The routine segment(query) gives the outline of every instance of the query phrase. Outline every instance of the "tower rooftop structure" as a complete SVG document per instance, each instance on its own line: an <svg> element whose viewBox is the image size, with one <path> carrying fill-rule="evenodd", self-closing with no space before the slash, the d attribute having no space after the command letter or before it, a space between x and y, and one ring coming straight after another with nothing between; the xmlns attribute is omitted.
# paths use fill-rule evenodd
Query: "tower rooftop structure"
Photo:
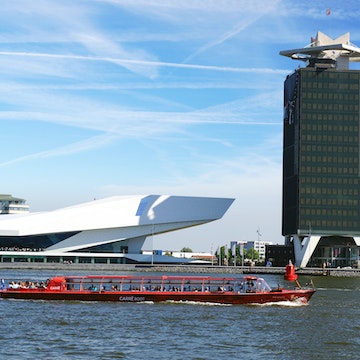
<svg viewBox="0 0 360 360"><path fill-rule="evenodd" d="M350 34L349 32L342 35L335 39L330 38L329 36L319 31L318 30L316 37L311 39L311 43L303 48L300 48L280 51L280 55L289 57L295 60L299 60L307 62L307 67L324 68L335 68L341 70L345 70L349 69L349 62L360 62L360 48L350 43Z"/></svg>

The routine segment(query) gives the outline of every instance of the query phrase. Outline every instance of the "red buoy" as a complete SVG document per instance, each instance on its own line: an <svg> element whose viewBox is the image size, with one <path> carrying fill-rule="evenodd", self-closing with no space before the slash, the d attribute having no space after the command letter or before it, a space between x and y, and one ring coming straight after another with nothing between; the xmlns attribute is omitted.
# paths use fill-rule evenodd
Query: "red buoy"
<svg viewBox="0 0 360 360"><path fill-rule="evenodd" d="M291 260L290 259L288 265L286 265L284 279L289 281L293 281L297 280L298 276L299 275L295 274L295 269L294 265L293 265Z"/></svg>

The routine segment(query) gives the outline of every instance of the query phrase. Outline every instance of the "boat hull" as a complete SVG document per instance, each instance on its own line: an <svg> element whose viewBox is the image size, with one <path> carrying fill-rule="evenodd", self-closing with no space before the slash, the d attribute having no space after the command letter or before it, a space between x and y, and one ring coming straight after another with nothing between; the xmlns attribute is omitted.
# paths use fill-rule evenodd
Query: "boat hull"
<svg viewBox="0 0 360 360"><path fill-rule="evenodd" d="M79 291L74 290L57 291L24 289L24 290L9 290L0 291L0 297L4 299L44 300L84 301L130 302L167 302L171 301L176 302L195 302L225 304L251 304L256 303L260 304L285 301L299 301L308 302L316 290L310 289L305 289L287 290L283 289L275 291L260 293L255 293L237 294L233 292L196 292L132 291Z"/></svg>

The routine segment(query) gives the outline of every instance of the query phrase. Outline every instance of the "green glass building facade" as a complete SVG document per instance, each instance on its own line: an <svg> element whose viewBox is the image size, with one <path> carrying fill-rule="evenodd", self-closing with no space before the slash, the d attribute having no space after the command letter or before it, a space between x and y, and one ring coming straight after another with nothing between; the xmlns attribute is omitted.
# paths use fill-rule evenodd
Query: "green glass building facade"
<svg viewBox="0 0 360 360"><path fill-rule="evenodd" d="M317 69L308 67L299 69L285 79L284 90L284 126L283 149L283 191L282 234L286 236L295 235L348 236L360 236L360 189L359 132L360 72L352 70Z"/></svg>

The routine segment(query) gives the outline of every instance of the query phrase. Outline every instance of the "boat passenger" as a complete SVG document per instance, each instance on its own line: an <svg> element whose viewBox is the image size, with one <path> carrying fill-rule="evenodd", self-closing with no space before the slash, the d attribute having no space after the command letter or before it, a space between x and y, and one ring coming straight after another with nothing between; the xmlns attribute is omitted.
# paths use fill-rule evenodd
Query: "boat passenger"
<svg viewBox="0 0 360 360"><path fill-rule="evenodd" d="M42 281L39 286L38 288L42 289L46 289L47 288L44 282Z"/></svg>
<svg viewBox="0 0 360 360"><path fill-rule="evenodd" d="M20 284L15 282L12 282L11 288L16 289L20 288Z"/></svg>
<svg viewBox="0 0 360 360"><path fill-rule="evenodd" d="M246 292L249 293L254 293L257 291L255 291L256 289L253 281L251 280L250 282L248 279L246 286L247 284L247 287Z"/></svg>

